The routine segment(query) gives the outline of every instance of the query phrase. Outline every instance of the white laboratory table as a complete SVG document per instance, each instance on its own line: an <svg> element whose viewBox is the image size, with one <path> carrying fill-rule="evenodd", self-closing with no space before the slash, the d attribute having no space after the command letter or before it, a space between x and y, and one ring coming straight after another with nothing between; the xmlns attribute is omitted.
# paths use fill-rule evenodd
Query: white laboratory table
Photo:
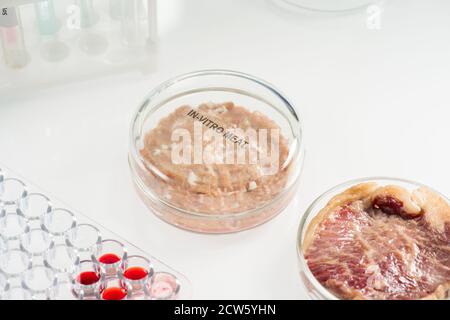
<svg viewBox="0 0 450 320"><path fill-rule="evenodd" d="M298 276L296 249L297 227L302 214L315 197L334 185L353 178L378 175L401 177L423 182L449 196L450 130L450 98L448 86L450 82L450 1L393 0L385 2L378 30L367 25L368 13L364 10L348 14L321 14L286 10L272 1L252 0L190 0L166 1L159 8L159 38L155 71L144 75L131 72L33 90L2 91L0 97L0 161L59 198L185 274L193 282L193 299L308 299ZM228 235L205 235L180 230L160 220L148 211L133 190L127 163L129 125L135 109L149 90L168 78L185 72L211 68L233 69L258 76L274 84L289 97L297 109L304 124L306 156L299 190L294 200L284 212L269 222L252 230Z"/></svg>

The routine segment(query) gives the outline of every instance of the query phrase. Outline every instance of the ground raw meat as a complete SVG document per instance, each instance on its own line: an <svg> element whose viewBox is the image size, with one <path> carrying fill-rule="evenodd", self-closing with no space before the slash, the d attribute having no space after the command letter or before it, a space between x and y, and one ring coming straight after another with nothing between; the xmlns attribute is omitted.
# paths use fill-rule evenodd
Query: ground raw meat
<svg viewBox="0 0 450 320"><path fill-rule="evenodd" d="M447 297L450 286L450 207L446 200L436 193L424 187L410 192L398 186L380 186L374 183L365 183L353 187L334 197L309 225L304 241L304 255L310 270L319 282L340 298L349 299L442 299Z"/></svg>
<svg viewBox="0 0 450 320"><path fill-rule="evenodd" d="M253 112L243 107L228 103L205 103L194 108L190 106L181 106L166 117L161 119L158 124L145 135L144 145L140 152L149 173L144 176L145 184L162 199L171 205L187 211L209 214L231 214L261 207L268 203L284 190L288 180L289 167L288 158L288 141L280 134L277 146L279 150L277 174L263 174L267 167L265 163L251 164L222 164L218 163L206 164L184 164L174 163L172 157L172 150L174 144L172 135L175 129L185 129L194 137L194 123L198 122L201 117L206 117L218 124L226 130L237 128L244 130L251 128L256 130L263 129L279 129L276 123L266 116L258 112ZM207 151L208 139L203 139L203 149ZM192 115L192 109L200 115L196 120ZM271 137L269 133L267 145L271 146ZM236 144L235 148L241 148Z"/></svg>

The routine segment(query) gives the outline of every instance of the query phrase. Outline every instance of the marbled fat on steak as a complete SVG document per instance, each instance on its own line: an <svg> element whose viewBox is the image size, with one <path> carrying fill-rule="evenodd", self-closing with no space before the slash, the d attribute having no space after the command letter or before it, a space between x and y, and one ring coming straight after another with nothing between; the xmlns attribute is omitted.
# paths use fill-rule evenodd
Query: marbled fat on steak
<svg viewBox="0 0 450 320"><path fill-rule="evenodd" d="M441 196L424 187L410 192L398 186L380 186L374 183L364 183L351 188L333 198L327 205L314 219L309 226L304 241L304 255L310 270L319 282L338 297L345 299L442 299L446 297L450 288L450 206Z"/></svg>

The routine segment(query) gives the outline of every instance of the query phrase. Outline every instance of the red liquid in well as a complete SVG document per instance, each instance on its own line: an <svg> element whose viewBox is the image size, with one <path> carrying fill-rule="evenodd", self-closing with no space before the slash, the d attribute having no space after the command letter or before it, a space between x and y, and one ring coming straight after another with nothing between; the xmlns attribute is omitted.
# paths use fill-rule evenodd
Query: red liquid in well
<svg viewBox="0 0 450 320"><path fill-rule="evenodd" d="M125 270L124 275L127 278L131 280L138 280L142 279L147 276L148 273L147 270L141 267L130 267Z"/></svg>
<svg viewBox="0 0 450 320"><path fill-rule="evenodd" d="M103 255L99 258L99 261L104 264L113 264L121 260L121 258L115 254L113 253L107 253Z"/></svg>
<svg viewBox="0 0 450 320"><path fill-rule="evenodd" d="M127 294L127 293L126 289L117 287L109 287L111 288L106 288L102 293L102 299L107 300L121 300L125 298Z"/></svg>
<svg viewBox="0 0 450 320"><path fill-rule="evenodd" d="M100 277L99 276L96 272L92 271L84 271L86 272L82 272L78 275L77 280L80 283L84 285L91 285L99 281Z"/></svg>

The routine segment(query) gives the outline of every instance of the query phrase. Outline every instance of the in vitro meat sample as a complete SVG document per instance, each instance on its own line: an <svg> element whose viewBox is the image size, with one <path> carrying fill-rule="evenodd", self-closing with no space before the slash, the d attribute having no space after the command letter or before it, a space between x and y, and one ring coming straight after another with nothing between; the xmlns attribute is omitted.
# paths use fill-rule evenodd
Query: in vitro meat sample
<svg viewBox="0 0 450 320"><path fill-rule="evenodd" d="M279 126L270 118L261 112L253 111L230 102L224 103L204 103L194 107L189 105L181 106L159 120L156 126L146 132L143 141L143 146L139 151L145 167L140 176L149 190L163 202L169 204L170 209L157 207L156 211L167 219L169 215L172 223L200 231L223 232L246 228L258 223L263 222L277 213L286 205L292 193L284 192L292 183L293 172L288 141L283 135ZM269 204L267 208L250 217L247 222L239 222L191 221L171 212L171 207L186 212L196 214L213 217L221 216L228 217L264 207Z"/></svg>
<svg viewBox="0 0 450 320"><path fill-rule="evenodd" d="M401 187L393 185L381 186L376 183L363 183L350 188L331 199L328 203L309 224L303 243L303 253L310 271L320 283L338 297L345 299L442 299L447 296L450 285L450 207L447 201L438 194L425 187L420 187L411 192Z"/></svg>
<svg viewBox="0 0 450 320"><path fill-rule="evenodd" d="M159 124L146 134L144 147L141 151L142 156L148 163L153 174L150 182L157 193L172 204L190 211L208 213L225 213L240 212L259 207L272 199L282 191L286 183L289 167L285 165L288 154L287 141L280 135L278 126L266 116L229 103L219 104L207 103L195 108L188 106L182 106L166 117L160 120ZM260 147L250 142L245 131L250 128L259 134L258 130L265 129L268 161L249 162L247 149ZM195 137L199 134L194 132L196 126L202 130L199 140L200 157L195 159ZM181 136L174 141L175 130L186 133L189 140L183 151L181 144L187 141ZM180 153L188 152L184 162L173 158L179 154L173 148L178 148ZM242 150L246 157L242 163L238 163L237 154ZM222 139L216 146L213 134ZM271 142L277 143L271 150ZM230 161L226 161L231 152ZM226 150L227 144L232 147ZM277 134L276 140L272 134ZM269 129L276 129L275 133Z"/></svg>
<svg viewBox="0 0 450 320"><path fill-rule="evenodd" d="M270 84L247 74L224 70L205 70L182 75L163 83L151 91L139 107L133 119L130 132L129 162L134 185L139 195L152 212L169 223L188 230L211 233L224 233L235 232L254 227L267 221L282 211L290 202L298 185L304 153L302 128L300 118L295 109L286 97Z"/></svg>

